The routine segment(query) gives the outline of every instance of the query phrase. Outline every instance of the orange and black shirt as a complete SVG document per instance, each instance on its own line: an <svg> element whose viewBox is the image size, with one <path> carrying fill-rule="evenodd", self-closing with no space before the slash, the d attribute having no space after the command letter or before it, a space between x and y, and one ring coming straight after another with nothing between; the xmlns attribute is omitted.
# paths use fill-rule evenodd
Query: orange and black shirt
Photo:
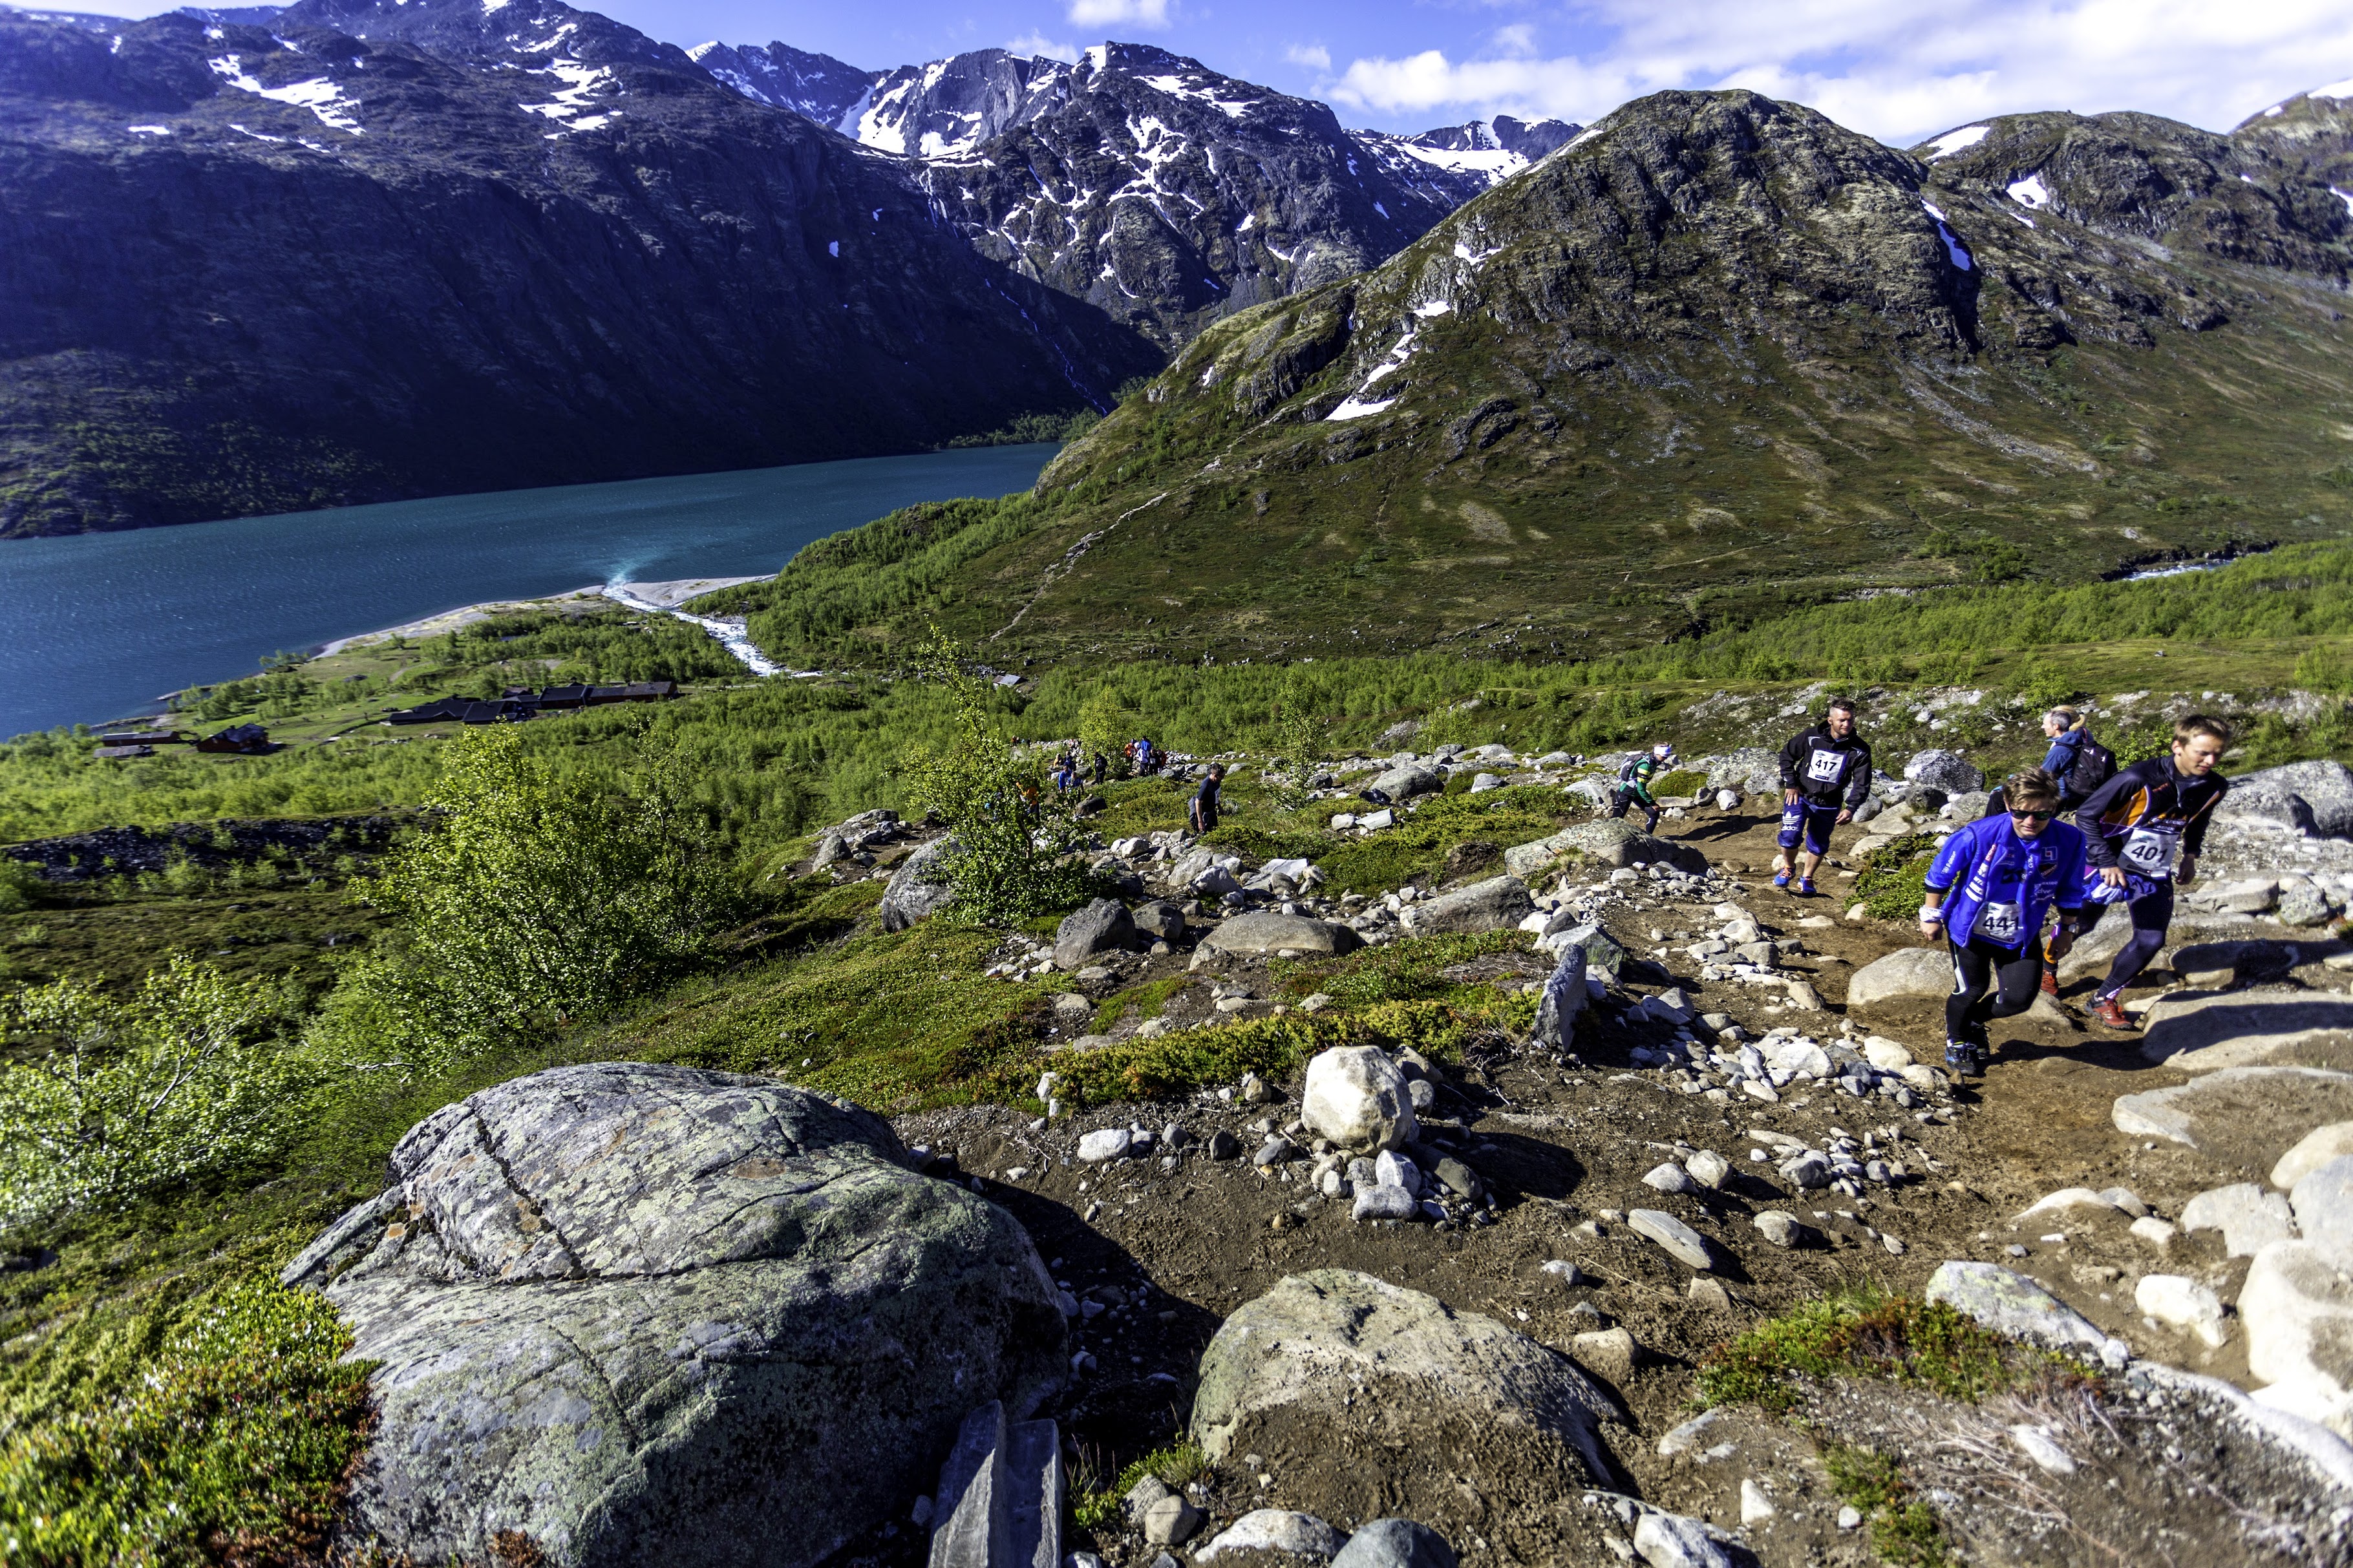
<svg viewBox="0 0 2353 1568"><path fill-rule="evenodd" d="M2218 772L2196 779L2181 774L2169 757L2160 755L2125 767L2084 802L2076 817L2086 837L2087 858L2094 868L2119 867L2154 879L2170 877L2176 849L2193 856L2200 853L2214 808L2230 786Z"/></svg>

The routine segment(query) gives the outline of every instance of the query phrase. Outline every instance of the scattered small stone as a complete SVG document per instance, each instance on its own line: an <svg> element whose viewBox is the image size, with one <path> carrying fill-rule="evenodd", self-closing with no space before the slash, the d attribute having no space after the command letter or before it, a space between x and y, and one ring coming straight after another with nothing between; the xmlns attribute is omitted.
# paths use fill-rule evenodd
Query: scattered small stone
<svg viewBox="0 0 2353 1568"><path fill-rule="evenodd" d="M1630 1229L1657 1245L1678 1260L1697 1270L1707 1271L1713 1265L1713 1258L1706 1239L1671 1215L1655 1209L1630 1210L1626 1222Z"/></svg>
<svg viewBox="0 0 2353 1568"><path fill-rule="evenodd" d="M1620 1327L1573 1334L1568 1346L1570 1356L1580 1364L1614 1383L1623 1383L1639 1364L1641 1351L1628 1331Z"/></svg>
<svg viewBox="0 0 2353 1568"><path fill-rule="evenodd" d="M2056 1475L2070 1475L2075 1473L2078 1465L2058 1442L2049 1426L2021 1423L2009 1427L2009 1434L2018 1447L2042 1470Z"/></svg>
<svg viewBox="0 0 2353 1568"><path fill-rule="evenodd" d="M1775 1516L1777 1511L1767 1496L1753 1479L1743 1479L1740 1489L1740 1503L1741 1521L1744 1528Z"/></svg>
<svg viewBox="0 0 2353 1568"><path fill-rule="evenodd" d="M1557 1277L1564 1286L1573 1287L1591 1283L1591 1277L1586 1274L1573 1260L1552 1259L1542 1265L1544 1272Z"/></svg>
<svg viewBox="0 0 2353 1568"><path fill-rule="evenodd" d="M1705 1276L1695 1276L1689 1283L1687 1298L1694 1305L1708 1310L1729 1311L1734 1304L1730 1293L1721 1281Z"/></svg>
<svg viewBox="0 0 2353 1568"><path fill-rule="evenodd" d="M1863 1517L1858 1509L1851 1505L1842 1505L1839 1510L1836 1519L1837 1528L1843 1531L1850 1531L1860 1528Z"/></svg>
<svg viewBox="0 0 2353 1568"><path fill-rule="evenodd" d="M1171 1494L1153 1503L1145 1510L1143 1522L1145 1540L1148 1545L1166 1546L1182 1544L1198 1531L1203 1520L1201 1511L1182 1496Z"/></svg>
<svg viewBox="0 0 2353 1568"><path fill-rule="evenodd" d="M1730 1175L1732 1167L1723 1156L1708 1150L1701 1150L1684 1161L1684 1169L1693 1179L1709 1189L1720 1189Z"/></svg>
<svg viewBox="0 0 2353 1568"><path fill-rule="evenodd" d="M2160 1322L2191 1333L2210 1348L2219 1348L2229 1338L2221 1303L2213 1290L2184 1276L2162 1274L2143 1275L2135 1288L2135 1302L2139 1310Z"/></svg>
<svg viewBox="0 0 2353 1568"><path fill-rule="evenodd" d="M1328 1559L1339 1551L1349 1537L1316 1516L1288 1510L1261 1509L1245 1514L1193 1555L1196 1563L1209 1563L1225 1552L1272 1551L1300 1557Z"/></svg>
<svg viewBox="0 0 2353 1568"><path fill-rule="evenodd" d="M1395 1518L1374 1521L1359 1528L1333 1560L1331 1568L1457 1568L1457 1557L1448 1542L1435 1531L1414 1521Z"/></svg>
<svg viewBox="0 0 2353 1568"><path fill-rule="evenodd" d="M1408 1220L1420 1217L1419 1202L1412 1193L1400 1186L1383 1184L1366 1184L1356 1186L1351 1217L1358 1222L1370 1219Z"/></svg>
<svg viewBox="0 0 2353 1568"><path fill-rule="evenodd" d="M1690 1450L1703 1448L1706 1446L1706 1433L1722 1419L1723 1412L1717 1408L1712 1408L1703 1414L1674 1427L1661 1438L1657 1451L1662 1457L1672 1458Z"/></svg>
<svg viewBox="0 0 2353 1568"><path fill-rule="evenodd" d="M1643 1184L1663 1194L1684 1194L1697 1190L1697 1185L1679 1165L1671 1162L1662 1163L1647 1173L1641 1179Z"/></svg>

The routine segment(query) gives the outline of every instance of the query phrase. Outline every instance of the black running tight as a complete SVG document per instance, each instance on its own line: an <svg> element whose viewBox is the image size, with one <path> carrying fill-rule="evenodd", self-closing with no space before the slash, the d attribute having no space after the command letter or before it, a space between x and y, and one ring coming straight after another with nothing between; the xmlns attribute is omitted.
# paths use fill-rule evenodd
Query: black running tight
<svg viewBox="0 0 2353 1568"><path fill-rule="evenodd" d="M1992 1019L2015 1016L2028 1010L2039 990L2042 975L2042 958L2038 944L2031 941L2016 949L2004 948L1974 936L1965 947L1948 942L1957 983L1946 1004L1946 1029L1947 1040L1974 1042L1978 1031Z"/></svg>

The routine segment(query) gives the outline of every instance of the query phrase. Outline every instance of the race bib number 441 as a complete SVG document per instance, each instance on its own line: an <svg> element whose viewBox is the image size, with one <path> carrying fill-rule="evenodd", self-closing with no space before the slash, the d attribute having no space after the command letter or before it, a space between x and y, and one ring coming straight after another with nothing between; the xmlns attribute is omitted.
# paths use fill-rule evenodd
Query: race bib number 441
<svg viewBox="0 0 2353 1568"><path fill-rule="evenodd" d="M1841 779L1847 765L1847 757L1841 752L1818 749L1810 752L1807 771L1808 778L1815 783L1834 784Z"/></svg>

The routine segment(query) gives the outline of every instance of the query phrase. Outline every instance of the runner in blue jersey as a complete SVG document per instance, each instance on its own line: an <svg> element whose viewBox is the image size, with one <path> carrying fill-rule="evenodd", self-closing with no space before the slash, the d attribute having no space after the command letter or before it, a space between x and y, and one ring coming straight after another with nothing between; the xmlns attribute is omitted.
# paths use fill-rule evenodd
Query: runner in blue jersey
<svg viewBox="0 0 2353 1568"><path fill-rule="evenodd" d="M2087 870L2085 834L2058 819L2063 787L2047 771L2031 767L2011 775L2002 785L2009 809L1957 829L1938 850L1926 877L1926 896L1918 915L1924 938L1945 937L1951 958L1956 984L1946 1003L1946 1068L1955 1079L1983 1074L1990 1056L1989 1021L2024 1012L2034 1001L2042 973L2043 924L2055 905L2061 918L2051 945L2062 956L2081 927L2083 910L2096 882Z"/></svg>

